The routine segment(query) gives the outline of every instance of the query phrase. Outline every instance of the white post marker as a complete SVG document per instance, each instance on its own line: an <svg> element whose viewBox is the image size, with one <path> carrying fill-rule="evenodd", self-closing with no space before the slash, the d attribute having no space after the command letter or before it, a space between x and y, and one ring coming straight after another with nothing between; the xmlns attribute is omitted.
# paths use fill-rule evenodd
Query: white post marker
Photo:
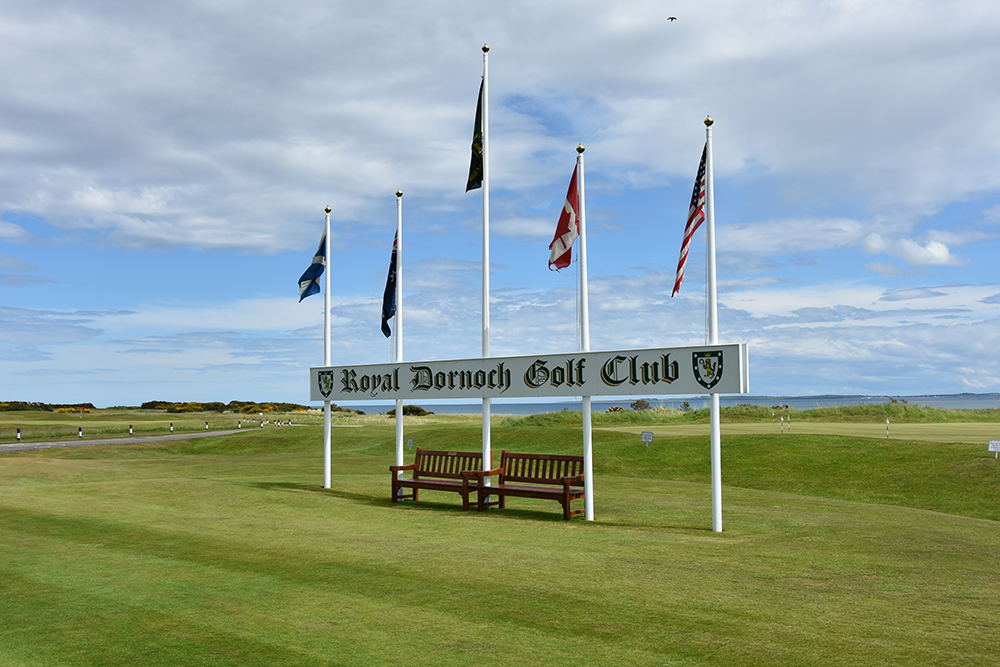
<svg viewBox="0 0 1000 667"><path fill-rule="evenodd" d="M403 355L402 320L402 202L403 192L399 188L396 192L397 200L396 255L395 272L396 276L395 295L396 308L395 313L395 361L398 363L402 361ZM404 429L403 400L398 398L395 402L396 408L396 466L403 466L403 441ZM403 471L397 471L397 478L402 479ZM398 492L401 496L404 490L400 488Z"/></svg>
<svg viewBox="0 0 1000 667"><path fill-rule="evenodd" d="M989 440L988 451L995 452L995 459L997 459L1000 454L1000 440Z"/></svg>
<svg viewBox="0 0 1000 667"><path fill-rule="evenodd" d="M781 416L780 419L781 429L781 433L784 433L784 416Z"/></svg>
<svg viewBox="0 0 1000 667"><path fill-rule="evenodd" d="M482 279L482 358L490 357L489 336L490 321L489 316L489 279L490 263L489 240L489 168L488 75L488 45L484 44L482 48L483 53L482 146L483 242ZM483 397L482 402L482 464L485 470L491 468L491 398ZM487 475L484 479L484 486L491 486L491 477ZM490 499L487 494L486 506L489 506Z"/></svg>
<svg viewBox="0 0 1000 667"><path fill-rule="evenodd" d="M577 148L577 183L580 205L578 220L580 248L580 273L581 307L580 311L581 325L581 352L590 352L589 323L589 298L587 268L587 256L585 210L584 147L581 142ZM582 396L584 465L585 521L594 521L592 422L591 396Z"/></svg>
<svg viewBox="0 0 1000 667"><path fill-rule="evenodd" d="M324 302L324 363L328 366L331 362L331 341L330 318L331 303L330 284L331 264L330 259L331 235L330 214L332 209L328 204L325 208L325 236L326 242L324 252L325 257ZM330 400L324 400L324 488L331 489L331 404ZM263 421L261 412L261 428L263 428Z"/></svg>
<svg viewBox="0 0 1000 667"><path fill-rule="evenodd" d="M706 219L708 286L708 344L713 345L718 343L718 322L717 299L714 191L712 132L713 120L709 115L704 121L706 128L706 203L705 207ZM722 532L721 456L720 399L718 392L710 395L712 504L712 520L714 532Z"/></svg>
<svg viewBox="0 0 1000 667"><path fill-rule="evenodd" d="M886 418L886 437L888 440L889 436L889 428L890 422L889 418Z"/></svg>

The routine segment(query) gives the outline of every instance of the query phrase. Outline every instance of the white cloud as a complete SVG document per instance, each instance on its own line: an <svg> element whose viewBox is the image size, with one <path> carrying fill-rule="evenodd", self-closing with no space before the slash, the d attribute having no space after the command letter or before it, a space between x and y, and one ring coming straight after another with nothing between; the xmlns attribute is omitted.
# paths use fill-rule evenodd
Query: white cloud
<svg viewBox="0 0 1000 667"><path fill-rule="evenodd" d="M889 277L896 277L909 275L907 271L893 264L877 263L868 263L864 266L870 270L881 275Z"/></svg>
<svg viewBox="0 0 1000 667"><path fill-rule="evenodd" d="M2 220L0 220L0 240L10 243L23 243L32 239L32 234L19 225Z"/></svg>
<svg viewBox="0 0 1000 667"><path fill-rule="evenodd" d="M929 241L924 246L911 239L906 238L894 239L888 239L877 233L866 236L861 243L861 250L869 255L886 253L904 260L912 266L961 266L968 261L954 256L946 245L939 241Z"/></svg>

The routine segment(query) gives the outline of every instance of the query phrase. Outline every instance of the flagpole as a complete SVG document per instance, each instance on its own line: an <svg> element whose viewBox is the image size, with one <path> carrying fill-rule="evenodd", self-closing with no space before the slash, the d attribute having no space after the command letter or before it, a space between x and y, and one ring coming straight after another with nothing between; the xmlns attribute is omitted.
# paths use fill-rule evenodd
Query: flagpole
<svg viewBox="0 0 1000 667"><path fill-rule="evenodd" d="M331 231L330 218L331 208L328 204L325 208L325 252L324 309L324 366L330 367L331 363L331 341L330 320L331 300L330 287L331 281L330 277L331 271ZM331 404L330 400L324 400L324 488L331 489Z"/></svg>
<svg viewBox="0 0 1000 667"><path fill-rule="evenodd" d="M395 274L396 278L395 293L395 325L396 329L395 362L400 363L403 357L402 318L402 202L403 192L399 188L396 193L397 201L396 256ZM396 423L396 466L403 466L403 438L404 434L403 423L403 399L395 399L396 409L395 415ZM397 477L401 479L403 475L403 471L397 471ZM401 496L403 489L398 489Z"/></svg>
<svg viewBox="0 0 1000 667"><path fill-rule="evenodd" d="M489 188L488 79L488 45L484 44L482 48L483 54L482 145L482 158L483 162L482 179L483 206L482 319L482 358L490 357L489 336L490 323L489 318L489 274L490 266L489 243ZM491 398L482 398L482 464L485 470L490 470L492 461L491 452ZM491 485L491 479L488 475L483 481L486 486ZM486 501L487 507L490 500L488 496Z"/></svg>
<svg viewBox="0 0 1000 667"><path fill-rule="evenodd" d="M578 221L580 240L581 337L581 352L590 352L589 323L589 300L587 262L584 171L584 147L581 142L578 146L577 170L579 203L580 208ZM593 490L592 414L591 405L591 396L582 396L582 403L584 460L585 520L594 521Z"/></svg>
<svg viewBox="0 0 1000 667"><path fill-rule="evenodd" d="M712 131L713 120L709 115L704 122L706 129L706 201L705 210L707 229L708 307L708 344L714 345L718 343L718 328L715 231ZM722 532L721 454L720 402L719 393L710 393L711 468L712 490L712 523L714 532Z"/></svg>

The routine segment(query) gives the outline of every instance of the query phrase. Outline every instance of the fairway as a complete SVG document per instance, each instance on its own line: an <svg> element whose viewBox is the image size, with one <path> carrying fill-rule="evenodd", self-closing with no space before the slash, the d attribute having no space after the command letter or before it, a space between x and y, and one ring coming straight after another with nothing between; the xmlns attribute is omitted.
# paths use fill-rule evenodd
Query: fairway
<svg viewBox="0 0 1000 667"><path fill-rule="evenodd" d="M423 492L419 503L391 504L388 493L394 437L391 421L372 421L360 428L334 429L333 489L322 490L322 429L314 425L162 444L96 445L0 455L0 665L471 665L498 658L511 664L604 665L996 665L993 625L1000 612L998 468L985 446L921 440L889 442L828 433L763 434L723 424L724 533L711 533L707 438L657 426L623 430L595 429L595 522L563 521L557 502L511 499L505 511L462 512L457 494ZM580 429L496 426L493 449L577 453ZM407 423L407 434L424 447L474 448L478 430L474 417ZM658 433L649 449L637 442L641 429Z"/></svg>
<svg viewBox="0 0 1000 667"><path fill-rule="evenodd" d="M941 423L902 423L889 425L889 439L900 441L920 441L946 443L962 443L979 444L985 450L990 439L1000 439L1000 424L977 422L968 423L956 422ZM721 427L723 435L760 434L808 434L839 435L863 438L886 439L886 425L882 423L829 423L809 421L794 421L791 425L785 424L783 430L780 423L723 423ZM709 435L709 424L684 424L680 425L656 425L648 426L598 427L606 430L626 432L638 435L643 431L653 432L657 437Z"/></svg>

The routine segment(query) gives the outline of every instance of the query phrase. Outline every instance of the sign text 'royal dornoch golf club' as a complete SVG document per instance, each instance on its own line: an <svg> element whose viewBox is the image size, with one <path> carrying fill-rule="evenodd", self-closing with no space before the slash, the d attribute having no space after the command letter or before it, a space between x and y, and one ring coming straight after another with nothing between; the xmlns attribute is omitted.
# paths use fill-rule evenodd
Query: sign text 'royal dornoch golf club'
<svg viewBox="0 0 1000 667"><path fill-rule="evenodd" d="M747 348L744 344L511 357L495 357L463 360L421 361L384 364L321 367L311 368L311 401L328 401L384 399L438 399L601 395L728 394L749 392Z"/></svg>

